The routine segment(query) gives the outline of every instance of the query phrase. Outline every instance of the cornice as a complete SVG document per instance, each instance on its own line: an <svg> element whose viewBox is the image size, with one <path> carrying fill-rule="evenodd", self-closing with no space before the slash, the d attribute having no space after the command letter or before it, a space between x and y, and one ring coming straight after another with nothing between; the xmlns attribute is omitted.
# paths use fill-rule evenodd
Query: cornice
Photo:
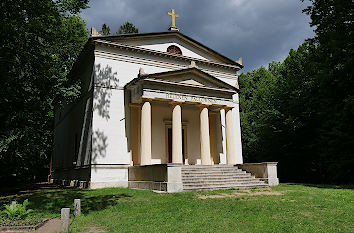
<svg viewBox="0 0 354 233"><path fill-rule="evenodd" d="M122 54L118 54L110 52L99 50L95 50L95 56L109 59L127 62L144 65L148 65L169 69L174 70L183 69L187 67L186 65L182 65L165 61L159 61L145 58L141 57L130 56ZM217 77L230 79L235 80L237 80L237 75L231 75L228 73L202 68L200 69L204 71L211 74Z"/></svg>
<svg viewBox="0 0 354 233"><path fill-rule="evenodd" d="M197 61L197 62L213 66L221 67L234 70L236 71L240 70L240 67L233 65L215 62L213 61L205 60L197 58L194 58L187 56L173 54L166 52L158 51L140 47L114 42L107 41L105 40L97 39L93 41L93 43L106 46L109 47L114 47L122 49L128 50L145 54L153 54L162 57L167 57L172 58L189 61Z"/></svg>

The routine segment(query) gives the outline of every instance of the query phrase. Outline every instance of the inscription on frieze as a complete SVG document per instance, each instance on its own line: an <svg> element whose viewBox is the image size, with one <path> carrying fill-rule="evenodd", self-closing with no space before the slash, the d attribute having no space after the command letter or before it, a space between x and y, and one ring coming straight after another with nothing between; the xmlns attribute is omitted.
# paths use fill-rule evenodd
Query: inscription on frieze
<svg viewBox="0 0 354 233"><path fill-rule="evenodd" d="M168 99L179 100L186 101L197 102L206 103L215 104L219 101L216 99L214 99L206 97L196 96L192 96L184 94L176 94L166 93L166 98Z"/></svg>

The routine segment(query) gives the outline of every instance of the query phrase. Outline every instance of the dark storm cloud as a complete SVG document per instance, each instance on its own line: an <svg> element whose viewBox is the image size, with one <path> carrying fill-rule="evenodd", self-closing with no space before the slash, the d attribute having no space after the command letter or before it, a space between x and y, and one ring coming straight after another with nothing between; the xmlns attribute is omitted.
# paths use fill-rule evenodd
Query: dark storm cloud
<svg viewBox="0 0 354 233"><path fill-rule="evenodd" d="M209 47L235 60L242 56L245 67L243 71L249 71L262 65L266 65L273 60L281 60L285 58L291 48L295 48L302 43L305 39L313 36L312 29L308 26L309 18L300 11L307 6L299 0L199 0L176 0L172 1L164 0L91 0L89 9L85 10L82 15L87 22L88 27L94 26L99 30L103 23L107 23L113 32L117 31L118 27L127 20L138 26L140 32L153 32L166 31L170 25L171 19L167 13L173 7L180 16L176 21L177 26L181 28L181 32L195 39Z"/></svg>

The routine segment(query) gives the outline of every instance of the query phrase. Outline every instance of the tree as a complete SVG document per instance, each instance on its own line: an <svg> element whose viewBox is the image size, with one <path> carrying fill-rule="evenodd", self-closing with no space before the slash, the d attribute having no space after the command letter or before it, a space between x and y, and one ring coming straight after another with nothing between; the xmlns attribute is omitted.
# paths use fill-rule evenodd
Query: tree
<svg viewBox="0 0 354 233"><path fill-rule="evenodd" d="M88 37L88 33L85 28L85 23L78 15L82 9L87 8L87 1L75 0L63 0L53 1L49 0L37 1L5 0L0 3L1 30L0 41L0 70L1 74L0 95L0 184L11 184L22 181L34 181L47 175L53 135L53 108L55 99L69 100L77 97L80 92L79 85L66 78L67 75Z"/></svg>
<svg viewBox="0 0 354 233"><path fill-rule="evenodd" d="M101 33L103 35L110 35L110 27L108 26L104 23L102 26L100 31L98 32Z"/></svg>
<svg viewBox="0 0 354 233"><path fill-rule="evenodd" d="M314 94L314 86L310 75L313 71L309 62L312 48L309 43L306 42L296 50L290 50L288 57L282 63L272 62L268 65L268 69L262 67L246 74L240 74L240 80L241 92L240 97L241 113L242 135L244 148L245 160L250 162L269 161L279 161L279 175L284 180L299 181L303 176L297 177L299 172L307 171L312 164L311 156L315 155L309 146L315 137L313 107L313 100L317 98ZM294 166L298 160L304 161L300 167Z"/></svg>
<svg viewBox="0 0 354 233"><path fill-rule="evenodd" d="M352 1L347 0L331 1L311 0L312 5L303 11L311 16L311 26L315 27L315 37L306 41L295 50L291 49L287 58L281 63L270 63L268 70L262 67L246 74L240 74L240 99L243 146L246 161L267 161L271 160L279 162L279 175L283 180L307 182L352 182L354 162L353 150L354 144L354 91L353 56L354 51L352 39L353 33L353 19L354 11Z"/></svg>
<svg viewBox="0 0 354 233"><path fill-rule="evenodd" d="M241 89L240 98L240 113L242 126L242 130L243 154L245 161L252 162L256 162L260 160L264 160L271 152L269 141L272 136L272 125L277 117L277 113L274 106L274 94L276 82L276 78L270 71L263 67L261 67L253 71L245 74L243 73L239 76L239 80Z"/></svg>
<svg viewBox="0 0 354 233"><path fill-rule="evenodd" d="M354 145L350 140L352 134L344 126L351 128L351 120L346 118L354 112L340 109L341 105L337 107L328 104L337 100L338 96L326 96L328 87L322 86L323 78L320 61L323 55L318 45L309 41L304 43L295 50L291 49L287 58L281 63L270 62L268 70L262 67L246 74L241 74L239 78L241 90L240 97L242 136L244 153L246 162L267 161L279 161L279 175L284 181L311 182L347 182L352 180L351 168L353 161L347 144ZM335 113L330 112L336 109Z"/></svg>
<svg viewBox="0 0 354 233"><path fill-rule="evenodd" d="M311 42L317 45L317 57L312 61L316 66L317 72L316 77L319 90L319 100L318 117L319 125L318 129L319 135L318 152L322 160L326 162L321 169L329 175L328 179L346 180L351 181L354 179L354 173L353 169L354 163L353 149L354 145L354 67L354 45L353 41L354 25L354 8L353 1L349 0L327 1L311 0L312 5L303 11L311 17L311 21L310 25L314 27L315 37L311 39Z"/></svg>
<svg viewBox="0 0 354 233"><path fill-rule="evenodd" d="M131 23L127 21L128 22L126 22L122 25L120 26L118 32L117 30L116 34L123 34L138 33L138 28L137 28Z"/></svg>

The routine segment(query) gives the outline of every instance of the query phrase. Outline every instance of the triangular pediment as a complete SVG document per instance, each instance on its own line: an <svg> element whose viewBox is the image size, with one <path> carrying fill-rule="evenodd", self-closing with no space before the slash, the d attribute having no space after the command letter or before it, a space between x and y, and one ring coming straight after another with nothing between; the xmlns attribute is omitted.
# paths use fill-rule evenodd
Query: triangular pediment
<svg viewBox="0 0 354 233"><path fill-rule="evenodd" d="M233 95L237 93L238 89L235 87L230 85L195 67L190 68L151 74L146 74L142 68L140 71L139 76L127 84L123 87L130 92L132 102L140 102L143 98L151 99L155 99L158 101L173 101L191 103L198 103L219 106L235 106L235 102L233 100Z"/></svg>
<svg viewBox="0 0 354 233"><path fill-rule="evenodd" d="M193 39L179 32L159 32L157 33L146 33L134 34L111 36L103 36L95 37L94 40L102 40L116 42L120 44L124 44L154 51L163 52L168 52L168 48L171 46L177 46L181 50L182 56L188 57L215 62L233 65L235 65L242 68L243 66L235 61L217 52Z"/></svg>
<svg viewBox="0 0 354 233"><path fill-rule="evenodd" d="M181 87L189 87L198 88L211 89L223 91L227 91L236 92L237 88L230 85L220 80L209 74L204 72L197 68L188 68L186 69L178 70L165 72L146 75L143 76L142 79L153 82L153 81L171 85L175 85Z"/></svg>

